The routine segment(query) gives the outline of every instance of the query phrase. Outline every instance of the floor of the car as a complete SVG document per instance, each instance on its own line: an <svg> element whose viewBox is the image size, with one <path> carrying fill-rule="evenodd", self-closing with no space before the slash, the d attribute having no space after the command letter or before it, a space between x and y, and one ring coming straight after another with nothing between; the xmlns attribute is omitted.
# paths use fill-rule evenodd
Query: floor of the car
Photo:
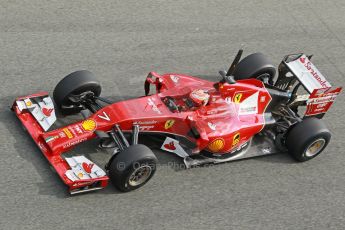
<svg viewBox="0 0 345 230"><path fill-rule="evenodd" d="M246 146L242 146L240 150L227 154L227 156L217 157L210 157L210 154L206 154L202 153L198 155L191 156L184 159L184 163L185 163L187 168L188 168L204 164L215 163L220 163L250 158L268 155L272 154L283 153L284 151L278 149L275 145L273 140L267 136L260 134L253 137L252 140L247 142Z"/></svg>

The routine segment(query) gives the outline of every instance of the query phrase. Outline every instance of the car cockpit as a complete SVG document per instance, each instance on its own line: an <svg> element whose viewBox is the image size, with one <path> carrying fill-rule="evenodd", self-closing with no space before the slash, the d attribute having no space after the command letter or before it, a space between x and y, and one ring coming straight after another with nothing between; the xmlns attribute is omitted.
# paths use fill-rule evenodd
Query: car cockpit
<svg viewBox="0 0 345 230"><path fill-rule="evenodd" d="M162 100L167 107L168 107L170 111L175 112L179 112L194 111L198 109L203 106L206 106L209 102L211 96L209 92L207 90L201 89L197 89L192 91L188 90L190 91L181 95L171 96L167 96L163 98L162 99Z"/></svg>

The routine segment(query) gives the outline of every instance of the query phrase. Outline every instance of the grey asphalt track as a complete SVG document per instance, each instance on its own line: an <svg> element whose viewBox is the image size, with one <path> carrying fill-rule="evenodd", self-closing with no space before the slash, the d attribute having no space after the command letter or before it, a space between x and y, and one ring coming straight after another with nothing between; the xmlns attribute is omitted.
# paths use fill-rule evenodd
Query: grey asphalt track
<svg viewBox="0 0 345 230"><path fill-rule="evenodd" d="M111 186L102 191L71 197L38 149L23 131L14 115L8 109L16 96L29 94L42 90L52 91L56 83L64 76L75 70L87 69L95 73L103 85L103 95L118 99L143 95L143 81L148 71L165 72L179 72L214 79L220 69L228 67L239 47L244 44L245 54L260 51L268 55L277 66L285 54L299 52L314 53L314 62L334 85L344 85L345 67L345 0L325 1L273 1L206 1L202 0L176 1L74 1L0 0L0 7L0 177L0 229L265 229L345 229L344 111L345 105L344 94L340 96L325 119L334 136L325 153L313 160L302 164L294 162L288 155L283 154L188 170L179 170L171 164L179 160L157 150L161 164L154 178L140 190L123 195ZM104 164L109 156L95 148L96 142L89 142L75 151L84 153L100 164Z"/></svg>

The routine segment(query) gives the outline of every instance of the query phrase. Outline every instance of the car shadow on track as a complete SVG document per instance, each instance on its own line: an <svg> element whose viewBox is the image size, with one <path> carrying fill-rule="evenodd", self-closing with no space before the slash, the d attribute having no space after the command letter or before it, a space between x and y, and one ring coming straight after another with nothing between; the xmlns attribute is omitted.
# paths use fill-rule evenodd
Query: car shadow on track
<svg viewBox="0 0 345 230"><path fill-rule="evenodd" d="M34 167L37 173L41 177L43 182L37 182L38 194L51 195L55 196L59 198L63 198L67 196L66 187L62 182L61 184L59 176L52 170L52 168L39 149L31 138L24 130L20 122L12 112L7 110L1 114L0 118L0 122L4 124L8 132L8 137L15 139L13 147L20 159L25 161L31 166L24 166L27 167ZM18 181L18 185L22 183L21 181Z"/></svg>

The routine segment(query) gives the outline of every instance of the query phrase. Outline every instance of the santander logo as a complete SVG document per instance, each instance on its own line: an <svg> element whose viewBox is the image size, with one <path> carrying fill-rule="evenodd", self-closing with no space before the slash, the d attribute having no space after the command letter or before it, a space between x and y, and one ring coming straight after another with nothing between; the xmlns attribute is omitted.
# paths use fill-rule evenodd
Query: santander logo
<svg viewBox="0 0 345 230"><path fill-rule="evenodd" d="M164 145L165 148L171 150L175 150L176 148L173 141Z"/></svg>
<svg viewBox="0 0 345 230"><path fill-rule="evenodd" d="M309 60L306 63L306 58L304 57L299 58L300 61L304 66L311 74L314 78L314 79L318 81L320 85L324 88L328 88L329 86L327 81L320 76L319 75L316 70L313 69L312 64Z"/></svg>
<svg viewBox="0 0 345 230"><path fill-rule="evenodd" d="M89 164L85 162L84 163L83 161L82 166L85 172L89 173L90 174L94 165L95 164L90 163L92 164Z"/></svg>
<svg viewBox="0 0 345 230"><path fill-rule="evenodd" d="M55 109L49 108L50 109L44 108L43 107L42 112L46 117L49 117L53 111Z"/></svg>

